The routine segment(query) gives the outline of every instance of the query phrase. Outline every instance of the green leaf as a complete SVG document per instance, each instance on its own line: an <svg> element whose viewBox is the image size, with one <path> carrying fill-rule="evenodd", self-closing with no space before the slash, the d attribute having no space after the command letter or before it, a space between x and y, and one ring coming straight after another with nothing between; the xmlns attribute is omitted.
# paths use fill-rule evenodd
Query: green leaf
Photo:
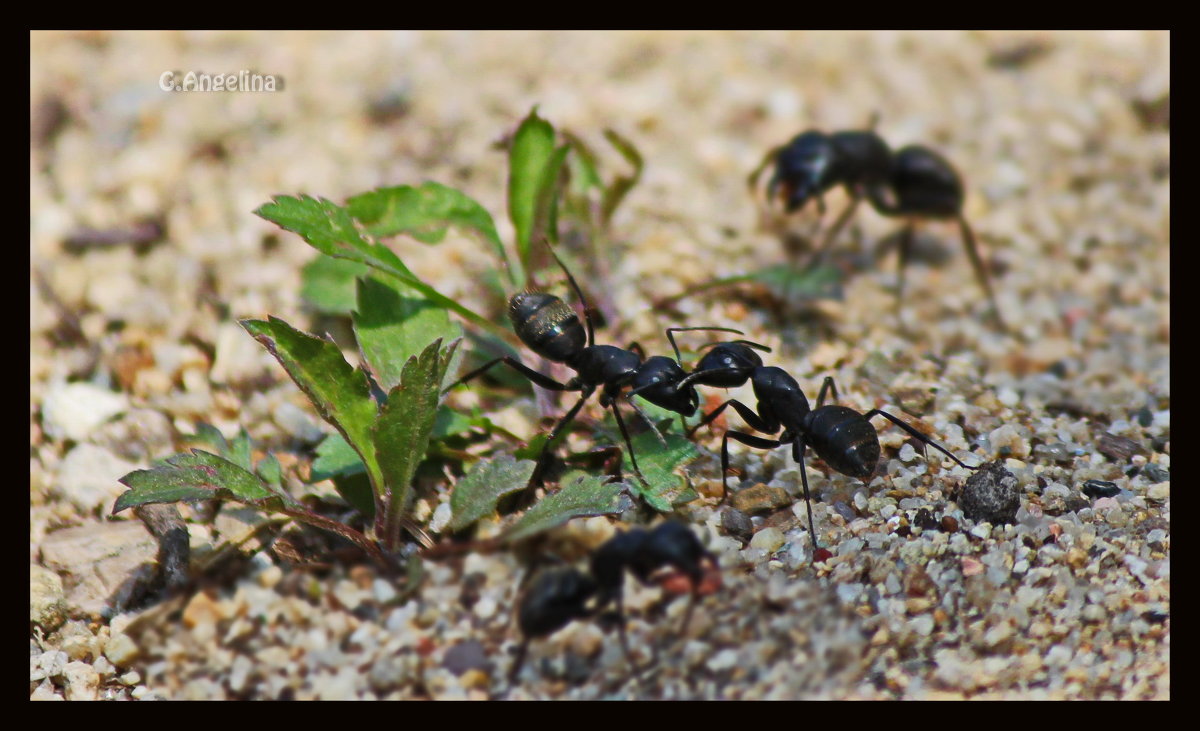
<svg viewBox="0 0 1200 731"><path fill-rule="evenodd" d="M631 491L641 496L651 507L661 512L671 512L673 505L683 502L689 489L684 479L674 471L699 457L699 452L691 441L678 434L667 434L665 447L655 434L649 431L639 434L631 440L638 459L638 465L649 486L643 484L635 477L629 480ZM632 464L627 450L622 450L623 469L632 473ZM696 499L694 492L690 499Z"/></svg>
<svg viewBox="0 0 1200 731"><path fill-rule="evenodd" d="M121 477L120 481L131 489L119 496L114 506L114 515L127 508L148 504L210 499L232 499L247 503L256 504L276 496L260 478L229 461L202 450L194 450L190 453L181 453L168 458L165 463L148 470L138 470Z"/></svg>
<svg viewBox="0 0 1200 731"><path fill-rule="evenodd" d="M555 493L548 495L530 509L510 528L503 535L505 541L516 541L554 528L574 518L618 513L622 508L621 493L629 487L623 482L607 482L608 477L587 475L575 480Z"/></svg>
<svg viewBox="0 0 1200 731"><path fill-rule="evenodd" d="M624 176L617 176L612 183L604 191L601 203L601 226L607 226L616 210L629 192L640 180L644 164L642 156L631 142L610 129L605 131L605 137L618 151L633 168L633 174Z"/></svg>
<svg viewBox="0 0 1200 731"><path fill-rule="evenodd" d="M533 241L548 240L553 244L558 242L557 212L561 191L562 171L570 146L565 144L554 150L543 171L536 194L534 223L531 235Z"/></svg>
<svg viewBox="0 0 1200 731"><path fill-rule="evenodd" d="M356 279L368 273L371 269L364 264L344 259L339 259L328 256L318 256L306 265L301 271L301 296L311 306L323 314L348 315L354 308L356 301Z"/></svg>
<svg viewBox="0 0 1200 731"><path fill-rule="evenodd" d="M347 204L350 214L361 223L371 235L378 239L405 233L425 243L439 243L451 226L475 233L491 245L505 267L509 266L507 256L491 215L476 201L458 190L433 182L427 182L418 187L404 185L379 189L348 199Z"/></svg>
<svg viewBox="0 0 1200 731"><path fill-rule="evenodd" d="M342 475L365 474L365 466L357 453L338 432L327 436L316 449L317 458L313 461L310 479L314 482Z"/></svg>
<svg viewBox="0 0 1200 731"><path fill-rule="evenodd" d="M758 270L747 275L748 279L763 285L769 289L773 294L782 299L812 299L832 297L841 281L841 275L838 269L832 266L822 266L814 268L800 268L787 264L778 264Z"/></svg>
<svg viewBox="0 0 1200 731"><path fill-rule="evenodd" d="M555 152L555 132L552 124L537 116L536 106L523 121L514 136L510 150L508 193L509 216L516 231L516 247L521 265L528 271L538 213L539 199L542 193L544 174Z"/></svg>
<svg viewBox="0 0 1200 731"><path fill-rule="evenodd" d="M276 492L282 491L283 472L282 467L275 456L272 454L267 454L258 464L255 471L260 478Z"/></svg>
<svg viewBox="0 0 1200 731"><path fill-rule="evenodd" d="M228 450L221 455L227 459L247 471L254 472L254 466L252 458L252 448L249 435L243 426L233 441L229 443Z"/></svg>
<svg viewBox="0 0 1200 731"><path fill-rule="evenodd" d="M569 166L571 173L571 181L569 187L570 194L574 196L586 196L591 189L603 189L603 182L598 171L598 164L594 151L581 139L567 131L563 131L563 137L571 146L574 153L569 159Z"/></svg>
<svg viewBox="0 0 1200 731"><path fill-rule="evenodd" d="M228 444L224 436L216 427L210 424L201 422L203 423L198 424L196 434L186 437L187 444L206 445L219 454L225 454L229 448Z"/></svg>
<svg viewBox="0 0 1200 731"><path fill-rule="evenodd" d="M373 432L375 446L388 490L385 545L392 545L399 535L400 521L406 512L410 496L410 483L418 465L425 457L437 410L441 384L458 342L452 342L443 350L439 339L428 345L420 355L411 357L404 365L399 384L390 391Z"/></svg>
<svg viewBox="0 0 1200 731"><path fill-rule="evenodd" d="M308 197L276 196L273 203L266 204L255 211L256 214L302 236L313 247L329 256L362 263L401 281L420 293L433 304L455 312L475 324L506 337L511 336L506 328L482 316L441 293L415 276L391 249L386 246L366 240L358 230L353 219L347 210L327 200Z"/></svg>
<svg viewBox="0 0 1200 731"><path fill-rule="evenodd" d="M446 310L435 306L422 299L405 296L406 287L373 277L359 279L357 295L357 307L353 315L356 338L365 359L371 365L379 385L388 391L400 382L401 373L407 360L418 353L436 338L448 343L462 335L461 326L451 321Z"/></svg>
<svg viewBox="0 0 1200 731"><path fill-rule="evenodd" d="M508 455L502 455L492 460L480 461L455 485L450 500L452 516L447 529L452 532L460 531L482 518L495 512L497 503L506 495L526 488L535 468L535 462L528 460L517 461Z"/></svg>
<svg viewBox="0 0 1200 731"><path fill-rule="evenodd" d="M378 411L375 401L371 398L368 380L361 368L353 368L347 363L337 346L331 342L296 330L278 318L270 317L268 321L242 320L241 325L277 358L324 419L335 427L359 455L365 465L378 501L383 499L384 480L376 454L372 430Z"/></svg>
<svg viewBox="0 0 1200 731"><path fill-rule="evenodd" d="M375 509L372 490L369 481L366 477L366 469L360 457L339 433L334 433L327 436L316 450L317 457L312 464L311 481L316 482L331 478L339 495L360 512L369 518L373 518Z"/></svg>

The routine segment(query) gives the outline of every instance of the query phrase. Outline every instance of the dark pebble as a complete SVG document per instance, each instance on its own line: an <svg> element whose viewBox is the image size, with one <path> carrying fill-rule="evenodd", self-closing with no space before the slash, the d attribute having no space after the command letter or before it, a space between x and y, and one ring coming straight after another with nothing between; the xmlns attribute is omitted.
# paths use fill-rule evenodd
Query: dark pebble
<svg viewBox="0 0 1200 731"><path fill-rule="evenodd" d="M953 533L959 531L959 523L954 517L947 515L941 519L940 523L941 531L949 533Z"/></svg>
<svg viewBox="0 0 1200 731"><path fill-rule="evenodd" d="M1113 497L1120 493L1120 488L1113 482L1098 480L1088 480L1083 483L1081 490L1084 494L1094 499L1106 497Z"/></svg>
<svg viewBox="0 0 1200 731"><path fill-rule="evenodd" d="M461 583L459 601L461 605L464 609L470 610L480 597L482 588L486 585L487 579L486 573L478 572L473 572L464 576Z"/></svg>
<svg viewBox="0 0 1200 731"><path fill-rule="evenodd" d="M443 667L459 677L468 670L475 669L486 671L488 666L487 656L483 646L478 640L470 639L459 643L451 647L445 652L442 663Z"/></svg>
<svg viewBox="0 0 1200 731"><path fill-rule="evenodd" d="M749 541L754 532L753 524L749 516L739 510L732 508L728 508L722 514L722 525L726 532L731 535L744 541Z"/></svg>
<svg viewBox="0 0 1200 731"><path fill-rule="evenodd" d="M852 521L856 519L857 515L854 509L850 505L843 501L836 501L833 505L835 511L848 521Z"/></svg>
<svg viewBox="0 0 1200 731"><path fill-rule="evenodd" d="M1151 610L1142 614L1142 618L1146 621L1155 624L1162 624L1169 618L1169 614L1155 610Z"/></svg>
<svg viewBox="0 0 1200 731"><path fill-rule="evenodd" d="M594 673L594 663L593 661L574 652L566 652L565 659L564 675L567 682L573 685L580 685L586 682L592 678Z"/></svg>
<svg viewBox="0 0 1200 731"><path fill-rule="evenodd" d="M1153 413L1148 407L1144 407L1133 414L1132 418L1136 420L1142 427L1149 427L1153 422Z"/></svg>
<svg viewBox="0 0 1200 731"><path fill-rule="evenodd" d="M1150 484L1155 484L1170 480L1169 471L1153 463L1148 463L1142 468L1142 473Z"/></svg>
<svg viewBox="0 0 1200 731"><path fill-rule="evenodd" d="M914 525L924 530L934 530L939 529L940 523L927 508L919 508L913 520Z"/></svg>
<svg viewBox="0 0 1200 731"><path fill-rule="evenodd" d="M976 521L986 521L994 525L1016 522L1016 513L1021 503L1021 492L1016 477L1004 467L1002 462L995 461L986 464L968 478L958 497L958 503L966 517Z"/></svg>
<svg viewBox="0 0 1200 731"><path fill-rule="evenodd" d="M1142 444L1130 438L1118 436L1106 432L1100 438L1097 445L1097 450L1115 461L1125 461L1135 454L1145 454L1147 450Z"/></svg>

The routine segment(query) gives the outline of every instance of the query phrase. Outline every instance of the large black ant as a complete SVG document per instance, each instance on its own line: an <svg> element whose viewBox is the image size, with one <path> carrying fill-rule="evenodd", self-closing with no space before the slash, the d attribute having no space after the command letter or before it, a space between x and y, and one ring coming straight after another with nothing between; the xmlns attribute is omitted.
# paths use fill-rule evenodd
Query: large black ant
<svg viewBox="0 0 1200 731"><path fill-rule="evenodd" d="M668 520L649 530L634 527L611 538L594 551L589 561L590 575L575 568L556 568L541 572L521 597L517 610L518 623L523 637L509 674L509 684L513 685L523 664L529 644L534 638L548 636L576 619L586 619L596 616L615 603L615 612L622 649L636 676L638 671L630 653L625 632L623 601L624 576L627 569L645 586L657 584L672 594L690 593L691 599L682 622L681 631L685 631L698 597L715 592L720 586L720 577L715 556L705 549L693 532L682 523Z"/></svg>
<svg viewBox="0 0 1200 731"><path fill-rule="evenodd" d="M757 401L757 412L735 399L728 400L716 407L689 431L689 435L717 418L728 406L732 406L754 431L773 434L783 430L779 439L767 439L731 429L722 437L721 454L723 501L728 493L727 476L729 467L728 442L731 438L754 448L771 449L788 444L792 445L794 462L799 465L811 539L816 550L817 542L804 459L808 445L835 471L867 481L875 472L881 453L878 434L868 420L877 415L885 417L921 443L931 445L965 468L976 469L965 464L943 447L894 415L875 408L863 414L848 407L825 403L827 393L837 400L837 389L832 377L826 377L818 394L816 408L812 409L797 381L780 367L762 366L760 357L750 348L737 344L722 344L708 353L693 372L680 383L685 386L693 382L722 387L736 387L751 381Z"/></svg>
<svg viewBox="0 0 1200 731"><path fill-rule="evenodd" d="M698 400L695 390L679 392L671 386L686 376L679 364L661 355L645 360L641 347L633 342L628 349L594 343L594 329L590 309L579 285L558 256L550 251L566 275L571 287L584 309L586 331L572 307L556 296L547 293L527 291L513 295L509 300L508 314L516 335L532 350L548 360L564 364L578 373L565 384L527 366L511 356L495 358L465 375L444 389L443 393L478 376L502 362L543 388L563 392L578 391L581 395L572 408L557 421L543 447L530 481L531 485L539 484L553 443L578 414L587 399L599 388L601 407L611 409L629 453L634 472L642 482L646 482L638 466L630 438L616 401L625 387L632 385L643 399L685 416L695 411ZM741 333L730 328L708 327L668 329L668 338L675 347L672 330L713 330ZM635 402L629 401L646 422L652 424Z"/></svg>
<svg viewBox="0 0 1200 731"><path fill-rule="evenodd" d="M837 132L829 134L811 130L797 136L785 146L771 153L776 167L768 185L768 199L782 198L788 213L797 210L814 197L820 212L824 213L823 193L839 185L843 186L851 197L850 203L823 237L812 258L812 265L818 263L865 196L880 215L908 219L899 239L899 273L896 298L902 299L905 267L911 253L916 219L952 219L958 222L963 242L976 276L1000 325L1004 327L985 266L979 254L973 232L962 213L965 196L963 183L958 173L946 159L929 148L915 145L905 147L893 153L882 139L871 130ZM751 176L752 185L757 179L757 172Z"/></svg>

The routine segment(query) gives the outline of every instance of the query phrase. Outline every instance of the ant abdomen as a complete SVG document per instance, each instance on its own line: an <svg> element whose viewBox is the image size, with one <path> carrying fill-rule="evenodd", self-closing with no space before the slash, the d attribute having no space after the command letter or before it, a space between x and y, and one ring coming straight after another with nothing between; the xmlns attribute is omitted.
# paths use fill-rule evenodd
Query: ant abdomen
<svg viewBox="0 0 1200 731"><path fill-rule="evenodd" d="M827 464L836 471L865 481L874 473L880 458L881 450L876 430L862 414L848 407L836 405L827 405L810 412L806 421L807 441Z"/></svg>
<svg viewBox="0 0 1200 731"><path fill-rule="evenodd" d="M519 607L518 622L524 637L540 637L553 633L576 619L586 618L590 613L586 608L586 602L597 592L598 586L594 580L579 570L570 568L543 572L534 581L525 593Z"/></svg>
<svg viewBox="0 0 1200 731"><path fill-rule="evenodd" d="M936 152L926 147L913 145L903 148L896 153L894 158L891 183L897 213L918 215L928 217L954 218L959 216L962 210L965 195L962 180L948 161Z"/></svg>
<svg viewBox="0 0 1200 731"><path fill-rule="evenodd" d="M587 344L587 335L574 310L556 296L539 292L521 292L510 297L508 312L514 330L523 342L532 350L551 361L566 362L579 353Z"/></svg>

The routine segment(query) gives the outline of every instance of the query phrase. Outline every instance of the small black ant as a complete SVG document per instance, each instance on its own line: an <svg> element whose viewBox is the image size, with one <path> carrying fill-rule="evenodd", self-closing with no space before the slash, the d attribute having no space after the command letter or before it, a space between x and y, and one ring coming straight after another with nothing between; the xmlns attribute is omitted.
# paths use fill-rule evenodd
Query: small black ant
<svg viewBox="0 0 1200 731"><path fill-rule="evenodd" d="M657 584L673 595L688 592L692 596L679 631L685 631L698 597L712 593L720 588L720 577L715 556L705 549L693 532L682 523L668 520L649 530L634 527L611 538L594 551L589 561L590 575L574 568L555 568L541 572L522 596L518 606L517 616L523 639L509 674L509 685L513 685L525 659L528 646L533 638L549 636L574 620L595 617L613 603L623 652L636 675L638 671L630 653L626 636L623 603L624 576L627 569L645 586Z"/></svg>
<svg viewBox="0 0 1200 731"><path fill-rule="evenodd" d="M823 193L839 185L844 186L851 198L850 204L829 229L817 247L810 265L818 263L865 196L880 215L908 219L899 239L899 275L896 298L902 299L905 267L910 256L916 219L956 220L976 277L985 293L999 325L1005 327L997 306L986 269L978 251L974 234L962 213L965 196L963 183L958 173L947 160L929 148L915 145L905 147L893 153L882 139L871 130L837 132L829 134L811 130L797 136L787 145L773 152L776 167L768 186L768 197L773 200L779 192L789 213L798 210L810 199L815 198L820 212L824 214ZM751 176L752 185L757 179L757 172Z"/></svg>
<svg viewBox="0 0 1200 731"><path fill-rule="evenodd" d="M750 348L724 347L709 352L691 375L684 379L683 385L693 382L723 387L736 387L750 381L757 399L757 412L733 398L716 407L689 431L689 435L717 418L730 405L754 431L773 434L783 430L779 439L767 439L729 429L722 438L721 454L723 501L728 494L727 475L729 467L728 442L731 438L754 448L771 449L788 444L792 445L794 462L799 466L813 549L818 547L804 462L807 447L811 446L820 458L837 472L868 481L875 471L881 454L878 434L868 420L877 415L885 417L923 444L931 445L965 468L976 469L965 464L943 447L897 417L878 409L862 414L848 407L825 403L827 393L837 400L837 389L832 377L826 377L818 394L816 409L811 408L797 381L781 368L761 365L761 359Z"/></svg>

